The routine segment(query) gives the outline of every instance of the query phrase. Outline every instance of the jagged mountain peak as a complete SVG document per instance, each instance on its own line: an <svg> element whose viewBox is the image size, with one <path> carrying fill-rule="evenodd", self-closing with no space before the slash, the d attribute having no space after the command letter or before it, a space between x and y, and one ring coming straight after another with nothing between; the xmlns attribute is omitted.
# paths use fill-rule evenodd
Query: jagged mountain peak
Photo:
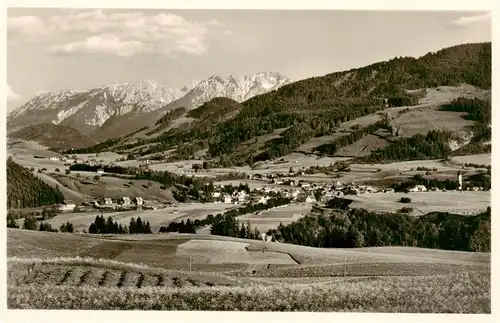
<svg viewBox="0 0 500 323"><path fill-rule="evenodd" d="M147 79L135 83L115 82L91 89L77 90L68 89L60 91L41 93L34 97L19 108L10 113L8 120L8 127L14 127L27 126L42 123L49 123L66 126L73 127L87 136L109 124L113 124L113 129L108 136L120 136L134 131L133 127L147 125L147 120L151 119L158 114L162 114L169 110L169 104L183 99L183 106L189 109L193 109L216 97L226 97L241 102L253 96L273 90L292 81L276 72L261 72L242 76L233 76L224 77L215 74L200 82L195 80L190 81L184 86L180 88L167 88L155 80ZM115 118L126 118L123 124Z"/></svg>

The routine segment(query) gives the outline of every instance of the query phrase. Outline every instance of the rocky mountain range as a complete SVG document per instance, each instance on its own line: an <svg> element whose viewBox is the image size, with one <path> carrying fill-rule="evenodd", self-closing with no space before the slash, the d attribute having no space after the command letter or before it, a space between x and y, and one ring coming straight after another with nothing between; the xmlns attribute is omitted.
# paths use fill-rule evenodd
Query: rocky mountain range
<svg viewBox="0 0 500 323"><path fill-rule="evenodd" d="M216 97L227 97L241 102L254 96L274 90L292 82L289 78L275 72L264 72L239 77L231 76L225 78L215 75L202 81L192 81L181 88L167 88L152 80L143 81L138 84L118 83L110 84L96 88L84 90L68 90L42 93L34 97L19 108L11 112L7 119L8 129L20 128L40 124L48 124L60 125L73 128L85 135L88 135L99 141L122 136L148 125L153 124L167 112L176 107L184 107L189 111Z"/></svg>

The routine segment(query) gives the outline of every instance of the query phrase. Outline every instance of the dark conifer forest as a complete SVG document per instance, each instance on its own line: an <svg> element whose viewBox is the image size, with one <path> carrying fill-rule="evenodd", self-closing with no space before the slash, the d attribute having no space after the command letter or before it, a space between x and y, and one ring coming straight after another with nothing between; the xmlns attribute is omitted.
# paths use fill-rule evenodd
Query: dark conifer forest
<svg viewBox="0 0 500 323"><path fill-rule="evenodd" d="M38 178L27 169L16 163L15 163L10 156L7 161L7 208L18 208L35 207L60 203L64 202L64 196L58 188L54 188L48 185Z"/></svg>

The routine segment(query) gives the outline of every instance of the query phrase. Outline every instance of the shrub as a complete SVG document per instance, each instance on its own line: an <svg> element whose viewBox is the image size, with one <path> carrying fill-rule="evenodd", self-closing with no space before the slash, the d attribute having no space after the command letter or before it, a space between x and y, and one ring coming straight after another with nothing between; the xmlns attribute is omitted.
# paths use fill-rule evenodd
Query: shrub
<svg viewBox="0 0 500 323"><path fill-rule="evenodd" d="M72 233L74 231L74 227L73 227L72 223L70 223L69 221L65 223L60 226L60 230L61 232L65 232Z"/></svg>
<svg viewBox="0 0 500 323"><path fill-rule="evenodd" d="M55 208L48 208L44 207L42 211L42 217L44 220L47 219L51 218L55 216L57 212Z"/></svg>
<svg viewBox="0 0 500 323"><path fill-rule="evenodd" d="M24 219L23 225L23 229L30 230L37 230L37 221L35 216L31 214L28 214Z"/></svg>
<svg viewBox="0 0 500 323"><path fill-rule="evenodd" d="M57 168L56 167L55 172L60 172L60 170L61 169Z"/></svg>
<svg viewBox="0 0 500 323"><path fill-rule="evenodd" d="M100 176L98 175L96 175L93 177L94 181L99 181L100 180Z"/></svg>
<svg viewBox="0 0 500 323"><path fill-rule="evenodd" d="M401 203L411 203L411 198L405 197L401 197L399 201Z"/></svg>
<svg viewBox="0 0 500 323"><path fill-rule="evenodd" d="M66 169L65 172L66 175L68 175L72 172L71 171L70 169Z"/></svg>
<svg viewBox="0 0 500 323"><path fill-rule="evenodd" d="M413 208L411 207L404 207L400 209L399 210L400 213L404 213L407 214L412 212L413 210Z"/></svg>
<svg viewBox="0 0 500 323"><path fill-rule="evenodd" d="M41 222L39 226L39 231L58 232L57 231L57 229L53 229L50 224L45 222Z"/></svg>

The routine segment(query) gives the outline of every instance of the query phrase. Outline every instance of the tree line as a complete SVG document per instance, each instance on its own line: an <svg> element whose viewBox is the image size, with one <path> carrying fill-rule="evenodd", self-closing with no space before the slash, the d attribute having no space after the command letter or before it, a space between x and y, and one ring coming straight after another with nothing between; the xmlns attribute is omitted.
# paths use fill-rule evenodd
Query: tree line
<svg viewBox="0 0 500 323"><path fill-rule="evenodd" d="M229 210L222 214L217 214L216 216L209 214L206 218L192 222L190 220L178 222L172 222L167 226L162 226L159 231L162 232L195 233L197 228L211 225L211 234L237 237L241 237L242 232L245 232L245 237L249 237L257 239L260 235L258 231L252 229L248 226L239 226L236 217L246 214L265 210L279 206L291 203L291 199L287 198L270 198L267 203L247 204L240 208Z"/></svg>
<svg viewBox="0 0 500 323"><path fill-rule="evenodd" d="M401 213L386 214L371 212L361 209L354 209L347 211L336 210L327 215L325 211L320 213L309 215L285 226L280 224L277 229L268 232L281 242L315 247L330 248L350 248L384 246L405 246L451 250L482 252L491 252L491 207L485 211L475 216L465 216L443 212L433 212L422 216L416 217Z"/></svg>
<svg viewBox="0 0 500 323"><path fill-rule="evenodd" d="M139 216L136 220L133 216L130 220L129 226L123 226L117 222L113 220L110 215L106 220L103 215L98 215L88 229L88 233L99 234L148 234L152 233L151 228L149 221L143 221Z"/></svg>
<svg viewBox="0 0 500 323"><path fill-rule="evenodd" d="M39 224L37 217L33 213L25 214L24 220L22 225L22 229L29 230L33 230L53 232L58 232L57 228L52 228L51 224L47 222L40 222ZM15 218L12 212L7 212L7 228L19 228ZM60 232L67 232L72 233L74 230L73 224L68 221L62 224L59 228Z"/></svg>

